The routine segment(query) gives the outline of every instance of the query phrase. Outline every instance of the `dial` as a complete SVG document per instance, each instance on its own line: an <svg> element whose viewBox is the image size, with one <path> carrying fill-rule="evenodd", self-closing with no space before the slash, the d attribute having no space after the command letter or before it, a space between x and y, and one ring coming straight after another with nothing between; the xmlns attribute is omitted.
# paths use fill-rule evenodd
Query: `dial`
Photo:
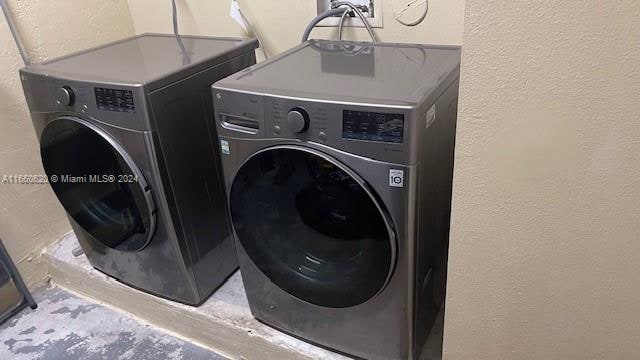
<svg viewBox="0 0 640 360"><path fill-rule="evenodd" d="M56 102L61 105L67 106L71 106L74 104L75 100L75 96L73 90L68 86L64 86L59 88L58 88L55 93L56 98Z"/></svg>
<svg viewBox="0 0 640 360"><path fill-rule="evenodd" d="M306 131L309 127L309 116L307 112L301 108L297 107L290 110L287 116L287 126L292 132L297 133L302 133Z"/></svg>

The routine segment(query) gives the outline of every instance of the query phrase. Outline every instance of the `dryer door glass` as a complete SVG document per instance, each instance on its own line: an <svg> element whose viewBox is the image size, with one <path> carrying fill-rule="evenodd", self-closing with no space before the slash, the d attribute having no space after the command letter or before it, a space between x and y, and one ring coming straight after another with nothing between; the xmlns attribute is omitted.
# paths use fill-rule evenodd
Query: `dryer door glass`
<svg viewBox="0 0 640 360"><path fill-rule="evenodd" d="M122 150L117 148L102 131L79 119L71 118L58 118L48 124L44 129L41 136L41 152L44 168L54 192L71 218L97 241L108 247L126 251L135 251L145 247L153 230L153 220L146 187L139 171Z"/></svg>
<svg viewBox="0 0 640 360"><path fill-rule="evenodd" d="M363 303L377 294L385 285L394 262L395 237L382 207L360 179L356 180L354 173L322 154L300 148L273 148L254 155L239 169L232 186L230 204L233 223L240 243L255 265L275 284L295 297L317 305L329 307L348 307Z"/></svg>

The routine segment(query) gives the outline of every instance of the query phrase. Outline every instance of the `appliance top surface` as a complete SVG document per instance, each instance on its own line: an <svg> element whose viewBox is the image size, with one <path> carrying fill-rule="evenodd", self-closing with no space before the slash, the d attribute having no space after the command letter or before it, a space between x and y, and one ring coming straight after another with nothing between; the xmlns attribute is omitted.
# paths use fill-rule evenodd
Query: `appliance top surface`
<svg viewBox="0 0 640 360"><path fill-rule="evenodd" d="M245 47L252 49L257 46L255 39L237 38L224 38L185 36L180 36L180 42L174 35L158 34L145 34L119 41L28 67L31 71L80 80L117 82L127 84L144 84L178 72L196 64L206 62L218 58L221 62L228 59L230 54Z"/></svg>
<svg viewBox="0 0 640 360"><path fill-rule="evenodd" d="M311 40L277 57L239 72L216 83L216 87L227 89L305 98L318 98L338 101L363 103L415 104L437 87L449 76L458 74L461 54L459 47L417 45L413 44L394 44L315 40Z"/></svg>

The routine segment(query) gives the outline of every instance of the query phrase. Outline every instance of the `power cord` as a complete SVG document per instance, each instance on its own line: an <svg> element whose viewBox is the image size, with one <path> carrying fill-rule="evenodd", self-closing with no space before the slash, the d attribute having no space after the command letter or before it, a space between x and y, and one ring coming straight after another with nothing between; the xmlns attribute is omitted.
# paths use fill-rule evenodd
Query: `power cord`
<svg viewBox="0 0 640 360"><path fill-rule="evenodd" d="M172 6L172 13L173 31L177 41L182 53L183 59L182 58L183 65L188 65L191 61L190 57L182 40L181 36L179 34L178 25L177 8L175 0L171 0Z"/></svg>
<svg viewBox="0 0 640 360"><path fill-rule="evenodd" d="M9 8L6 0L0 0L0 7L1 7L7 22L9 28L20 55L24 63L24 64L28 66L32 64L31 60L27 51L25 47L19 32L12 16L11 10Z"/></svg>
<svg viewBox="0 0 640 360"><path fill-rule="evenodd" d="M176 2L175 0L171 0L172 6L172 17L173 31L174 35L178 36L178 26L177 9Z"/></svg>

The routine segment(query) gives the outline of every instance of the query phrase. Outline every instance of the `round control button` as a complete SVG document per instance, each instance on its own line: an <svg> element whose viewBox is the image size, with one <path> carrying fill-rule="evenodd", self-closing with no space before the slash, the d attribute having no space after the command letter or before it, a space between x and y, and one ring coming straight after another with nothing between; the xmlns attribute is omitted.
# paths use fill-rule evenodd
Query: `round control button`
<svg viewBox="0 0 640 360"><path fill-rule="evenodd" d="M321 131L318 135L319 140L323 142L325 142L327 140L327 136L325 132Z"/></svg>
<svg viewBox="0 0 640 360"><path fill-rule="evenodd" d="M281 130L280 126L276 125L273 128L273 132L275 135L279 135L281 131Z"/></svg>
<svg viewBox="0 0 640 360"><path fill-rule="evenodd" d="M302 108L296 107L291 110L287 115L287 126L292 132L297 133L302 133L306 131L309 126L309 116L307 112Z"/></svg>
<svg viewBox="0 0 640 360"><path fill-rule="evenodd" d="M71 88L67 86L62 86L64 87L57 88L55 93L56 99L56 103L65 106L70 106L74 104L75 98L73 90Z"/></svg>

